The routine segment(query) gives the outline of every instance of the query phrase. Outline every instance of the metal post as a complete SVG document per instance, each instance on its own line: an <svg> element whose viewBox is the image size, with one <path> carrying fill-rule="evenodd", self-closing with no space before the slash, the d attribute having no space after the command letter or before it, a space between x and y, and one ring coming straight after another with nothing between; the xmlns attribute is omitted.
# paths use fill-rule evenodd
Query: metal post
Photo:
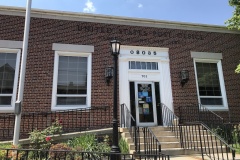
<svg viewBox="0 0 240 160"><path fill-rule="evenodd" d="M118 153L120 153L120 149L118 145L118 125L117 114L118 110L117 103L118 105L117 96L118 96L117 93L117 76L118 72L117 74L118 68L118 55L114 55L114 85L113 89L114 93L113 104L113 122L112 120L113 126L113 140L111 149L111 153L116 154L111 156L111 160L115 160L120 159L120 157Z"/></svg>
<svg viewBox="0 0 240 160"><path fill-rule="evenodd" d="M18 92L18 96L17 101L18 101L22 102L23 98L24 85L25 77L26 62L27 58L28 40L29 34L30 22L31 12L31 8L32 0L27 0L26 12L25 19L24 37L23 40L23 47L21 61L21 65L19 81ZM21 118L21 113L17 114L16 113L15 122L14 132L13 141L13 145L18 145L19 139L20 130Z"/></svg>

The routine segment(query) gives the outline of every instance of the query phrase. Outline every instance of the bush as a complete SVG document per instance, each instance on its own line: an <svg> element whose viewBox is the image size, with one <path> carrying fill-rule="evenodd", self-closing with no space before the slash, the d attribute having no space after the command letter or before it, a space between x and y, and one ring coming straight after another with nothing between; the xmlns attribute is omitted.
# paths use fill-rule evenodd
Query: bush
<svg viewBox="0 0 240 160"><path fill-rule="evenodd" d="M119 141L119 147L121 151L121 153L126 154L130 153L129 152L129 147L127 142L121 137Z"/></svg>
<svg viewBox="0 0 240 160"><path fill-rule="evenodd" d="M39 149L48 150L51 146L53 139L52 140L53 135L58 134L60 135L62 132L62 127L58 120L56 120L56 122L52 124L52 125L41 131L37 130L33 130L35 131L31 132L29 137L31 146L30 147L34 149Z"/></svg>
<svg viewBox="0 0 240 160"><path fill-rule="evenodd" d="M104 138L103 142L98 142L96 135L92 134L86 134L81 136L68 141L69 146L73 147L76 151L94 152L110 152L111 149L108 142L109 142L109 137L106 135Z"/></svg>
<svg viewBox="0 0 240 160"><path fill-rule="evenodd" d="M70 151L72 150L71 147L70 148L67 144L61 143L53 145L50 147L50 151L49 154L50 158L55 159L66 159L72 157L71 153L67 152L59 152L62 151Z"/></svg>
<svg viewBox="0 0 240 160"><path fill-rule="evenodd" d="M111 149L109 145L109 137L106 135L104 138L103 142L99 142L94 134L86 134L68 141L68 144L72 147L74 151L91 152L96 152L94 153L84 153L83 156L84 159L95 159L104 158L104 155L98 154L97 152L103 153L107 153L110 152ZM75 154L73 158L77 160L82 158L82 155Z"/></svg>
<svg viewBox="0 0 240 160"><path fill-rule="evenodd" d="M12 145L10 144L0 144L0 150L1 148L0 153L0 159L4 159L6 157L7 151L5 150L1 150L4 149L8 149L12 148Z"/></svg>
<svg viewBox="0 0 240 160"><path fill-rule="evenodd" d="M22 151L18 152L18 154L17 156L17 152L16 152L13 150L9 150L7 154L7 150L5 149L21 149L21 146L20 145L16 146L15 146L11 144L0 144L0 150L1 148L0 153L0 159L8 160L12 159L16 159L16 157L21 158L24 154L26 152Z"/></svg>

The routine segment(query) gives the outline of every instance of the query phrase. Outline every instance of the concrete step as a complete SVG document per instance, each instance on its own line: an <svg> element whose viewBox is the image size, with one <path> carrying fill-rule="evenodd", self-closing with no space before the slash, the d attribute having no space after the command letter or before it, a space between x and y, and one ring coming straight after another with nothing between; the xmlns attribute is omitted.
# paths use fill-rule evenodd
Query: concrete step
<svg viewBox="0 0 240 160"><path fill-rule="evenodd" d="M160 132L153 132L156 137L165 136L175 136L173 132L169 131L162 131ZM126 132L122 133L123 136L127 138L127 137L131 137L130 133L129 132ZM143 132L141 132L139 133L140 137L143 137L144 136Z"/></svg>
<svg viewBox="0 0 240 160"><path fill-rule="evenodd" d="M175 136L157 136L159 137L155 137L161 142L179 142L179 138L178 140ZM130 137L125 137L125 140L129 143L133 143L133 139ZM144 137L141 137L137 140L140 140L140 142L144 142Z"/></svg>
<svg viewBox="0 0 240 160"><path fill-rule="evenodd" d="M162 148L161 153L168 155L170 155L170 159L172 160L171 158L172 156L187 155L198 154L200 153L195 151L189 150L188 150L181 148L171 148L169 149L163 149ZM140 150L140 153L144 153L144 151L142 150ZM133 153L135 153L135 151L130 151Z"/></svg>
<svg viewBox="0 0 240 160"><path fill-rule="evenodd" d="M205 142L207 143L202 142L201 144L201 141L189 141L185 143L182 144L185 146L193 146L200 147L202 144L202 147L208 147L213 145L216 146L221 146L221 145L220 141L214 141L211 143Z"/></svg>
<svg viewBox="0 0 240 160"><path fill-rule="evenodd" d="M189 150L181 148L169 148L167 149L163 149L161 150L163 154L166 154L171 156L184 155L186 155L199 154L201 153L193 150Z"/></svg>
<svg viewBox="0 0 240 160"><path fill-rule="evenodd" d="M221 153L224 152L222 153L230 152L225 148L220 146L216 147L213 147L209 146L211 147L206 146L205 148L203 145L203 149L204 153L213 154ZM199 146L195 146L195 148L193 147L185 148L191 150L193 149L200 152L201 151L201 147Z"/></svg>
<svg viewBox="0 0 240 160"><path fill-rule="evenodd" d="M180 148L181 146L179 142L163 142L162 144L161 142L161 147L162 149L173 148ZM147 146L146 144L142 143L140 145L140 149L144 149L144 146L149 147L155 149L159 147L156 145L156 144L152 146ZM135 146L132 142L130 145L130 149L133 150L135 149Z"/></svg>

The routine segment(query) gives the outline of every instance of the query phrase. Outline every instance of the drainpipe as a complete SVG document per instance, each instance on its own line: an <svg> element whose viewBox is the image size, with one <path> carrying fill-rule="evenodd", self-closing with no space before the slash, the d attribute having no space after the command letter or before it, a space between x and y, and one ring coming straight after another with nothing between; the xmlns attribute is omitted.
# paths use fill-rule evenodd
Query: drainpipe
<svg viewBox="0 0 240 160"><path fill-rule="evenodd" d="M20 130L21 120L21 109L17 109L16 105L20 104L19 106L21 107L21 102L22 104L23 99L23 95L25 78L27 54L28 47L29 31L30 26L31 8L32 0L27 0L26 12L25 19L25 25L24 32L23 45L21 61L21 65L19 81L18 92L18 96L15 106L15 115L16 113L15 119L15 123L13 141L13 145L18 145L19 141ZM20 112L16 112L16 110L17 110Z"/></svg>

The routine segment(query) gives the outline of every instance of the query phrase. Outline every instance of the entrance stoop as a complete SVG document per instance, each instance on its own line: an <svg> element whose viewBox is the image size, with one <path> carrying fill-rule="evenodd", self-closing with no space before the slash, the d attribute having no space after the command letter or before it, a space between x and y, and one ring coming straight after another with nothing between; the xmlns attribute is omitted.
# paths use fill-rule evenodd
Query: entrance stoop
<svg viewBox="0 0 240 160"><path fill-rule="evenodd" d="M161 126L156 126L158 127L150 127L154 134L157 138L161 144L161 150L163 154L166 154L171 156L188 155L198 154L199 153L191 150L188 150L181 148L181 145L179 141L175 136L174 133L169 130L169 128ZM122 137L125 139L129 146L130 152L131 154L135 152L135 147L132 139L129 132L128 133L128 129L124 128L121 129L122 133ZM144 150L143 135L143 134L144 133L140 132L140 149L143 153Z"/></svg>

